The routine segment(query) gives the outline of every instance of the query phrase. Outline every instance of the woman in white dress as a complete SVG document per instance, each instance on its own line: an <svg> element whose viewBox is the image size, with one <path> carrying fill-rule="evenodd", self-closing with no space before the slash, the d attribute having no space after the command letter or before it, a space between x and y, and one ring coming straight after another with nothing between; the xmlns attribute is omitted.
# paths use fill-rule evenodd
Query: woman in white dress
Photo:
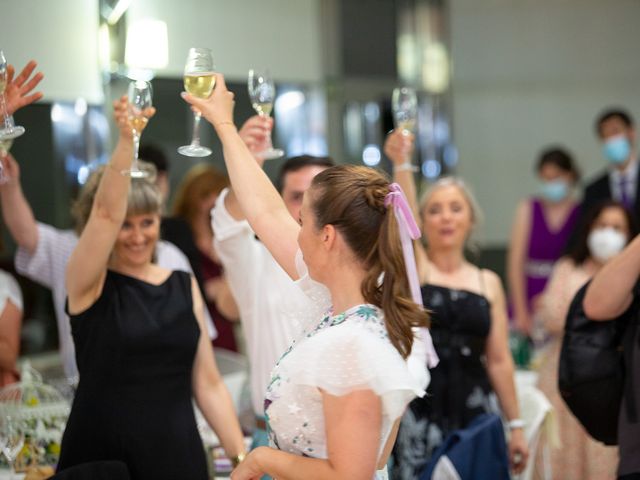
<svg viewBox="0 0 640 480"><path fill-rule="evenodd" d="M332 167L317 175L304 197L299 223L292 219L280 197L239 136L233 121L233 94L227 90L223 76L217 75L216 87L210 99L204 100L183 94L184 99L197 108L214 127L222 143L231 183L251 226L283 268L312 299L319 309L329 308L306 325L298 338L282 356L273 371L265 402L265 413L270 432L271 446L254 449L232 474L233 480L257 479L266 474L278 479L333 479L366 480L386 478L384 467L395 438L398 421L409 400L424 393L427 375L423 371L422 382L409 372L406 360L412 349L414 337L412 329L427 326L428 317L422 306L413 302L405 260L401 239L413 220L402 194L381 173L365 167L345 166Z"/></svg>

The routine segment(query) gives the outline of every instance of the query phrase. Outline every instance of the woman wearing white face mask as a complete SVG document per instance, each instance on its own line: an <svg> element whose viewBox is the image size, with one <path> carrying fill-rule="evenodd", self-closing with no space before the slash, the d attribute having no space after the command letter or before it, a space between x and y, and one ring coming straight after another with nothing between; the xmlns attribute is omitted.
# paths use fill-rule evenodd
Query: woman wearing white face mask
<svg viewBox="0 0 640 480"><path fill-rule="evenodd" d="M610 259L620 252L637 231L632 217L622 204L614 201L604 201L588 211L575 245L567 256L558 261L541 298L536 316L540 317L549 340L540 356L542 360L539 371L539 387L552 402L559 424L562 447L553 451L551 456L553 477L559 479L572 478L605 480L615 478L618 456L617 447L606 447L592 439L567 409L558 391L558 365L566 315L575 293Z"/></svg>
<svg viewBox="0 0 640 480"><path fill-rule="evenodd" d="M508 266L508 285L511 315L517 329L526 335L530 335L534 329L532 312L536 297L543 291L555 262L564 252L566 244L576 225L579 217L578 203L572 195L574 187L579 178L579 173L570 155L562 149L554 148L543 151L536 165L536 171L539 181L538 194L524 200L518 205L513 222L507 262Z"/></svg>

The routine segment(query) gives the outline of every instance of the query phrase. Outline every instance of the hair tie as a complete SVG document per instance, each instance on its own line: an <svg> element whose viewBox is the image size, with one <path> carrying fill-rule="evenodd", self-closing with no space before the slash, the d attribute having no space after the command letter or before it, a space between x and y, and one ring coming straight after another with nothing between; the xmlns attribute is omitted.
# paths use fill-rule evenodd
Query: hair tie
<svg viewBox="0 0 640 480"><path fill-rule="evenodd" d="M398 225L406 271L412 297L414 302L419 305L423 306L412 241L421 237L421 233L412 212L405 195L399 184L392 182L389 186L389 193L385 196L384 205L388 208L391 206L393 208ZM414 347L416 343L421 344L417 349L419 356L426 356L426 362L431 368L438 364L438 358L434 348L432 342L428 329L424 328L420 328L418 333L414 330Z"/></svg>

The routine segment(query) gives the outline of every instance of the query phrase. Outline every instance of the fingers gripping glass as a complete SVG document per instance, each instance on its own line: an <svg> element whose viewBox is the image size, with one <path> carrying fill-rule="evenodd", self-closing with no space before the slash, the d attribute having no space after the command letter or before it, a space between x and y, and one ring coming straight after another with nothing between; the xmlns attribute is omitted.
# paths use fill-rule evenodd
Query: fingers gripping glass
<svg viewBox="0 0 640 480"><path fill-rule="evenodd" d="M205 99L210 96L215 85L215 79L213 61L211 51L205 48L190 48L184 70L184 86L186 91L190 94L196 97ZM178 148L178 152L183 155L193 157L203 157L211 155L212 150L200 144L199 127L201 116L200 111L194 111L194 119L192 139L190 144Z"/></svg>
<svg viewBox="0 0 640 480"><path fill-rule="evenodd" d="M8 81L8 65L5 57L2 51L0 49L0 110L2 114L2 123L0 126L0 139L5 141L12 140L24 134L25 132L25 128L21 126L15 126L13 117L9 114L6 102L5 91Z"/></svg>
<svg viewBox="0 0 640 480"><path fill-rule="evenodd" d="M392 109L395 127L406 134L413 133L415 128L417 117L418 107L417 96L414 89L407 87L403 87L401 88L395 88L392 95Z"/></svg>
<svg viewBox="0 0 640 480"><path fill-rule="evenodd" d="M269 74L268 70L259 71L251 69L248 75L248 93L254 109L261 117L268 117L271 113L275 99L275 85ZM284 150L273 148L270 133L267 142L267 148L263 151L256 154L265 159L275 159L284 156Z"/></svg>

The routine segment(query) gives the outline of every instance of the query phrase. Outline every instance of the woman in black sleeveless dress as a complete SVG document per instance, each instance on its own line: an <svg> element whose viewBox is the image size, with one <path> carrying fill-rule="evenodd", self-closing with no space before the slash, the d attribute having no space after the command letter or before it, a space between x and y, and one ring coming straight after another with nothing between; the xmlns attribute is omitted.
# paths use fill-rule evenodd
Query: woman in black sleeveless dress
<svg viewBox="0 0 640 480"><path fill-rule="evenodd" d="M424 236L429 249L416 248L416 262L423 286L422 293L425 307L431 311L431 335L441 363L430 372L432 376L427 396L412 401L402 420L393 454L392 479L397 480L418 479L434 451L453 430L464 427L479 414L498 411L499 406L513 428L509 440L509 452L514 472L518 473L525 468L528 451L520 420L514 384L514 368L508 345L508 331L504 293L499 277L491 271L479 269L465 260L464 251L469 235L478 222L479 210L464 183L457 178L444 178L434 183L423 199L420 210ZM412 137L394 131L385 143L385 152L394 163L394 177L414 203L414 211L418 212L413 174L410 169L402 167L412 150Z"/></svg>
<svg viewBox="0 0 640 480"><path fill-rule="evenodd" d="M201 335L203 303L194 281L188 273L164 270L151 262L159 234L160 198L154 185L147 179L131 179L120 172L130 169L133 151L131 129L127 116L127 103L124 98L116 105L115 112L120 130L120 139L110 163L101 174L92 179L98 189L87 188L87 197L79 199L77 220L83 232L67 266L68 312L70 316L80 376L80 381L63 439L58 471L82 463L104 460L120 460L126 464L133 479L207 479L208 475L202 443L197 430L191 399L193 395L205 417L215 430L230 458L241 457L244 451L243 438L229 394L218 372L207 335Z"/></svg>

